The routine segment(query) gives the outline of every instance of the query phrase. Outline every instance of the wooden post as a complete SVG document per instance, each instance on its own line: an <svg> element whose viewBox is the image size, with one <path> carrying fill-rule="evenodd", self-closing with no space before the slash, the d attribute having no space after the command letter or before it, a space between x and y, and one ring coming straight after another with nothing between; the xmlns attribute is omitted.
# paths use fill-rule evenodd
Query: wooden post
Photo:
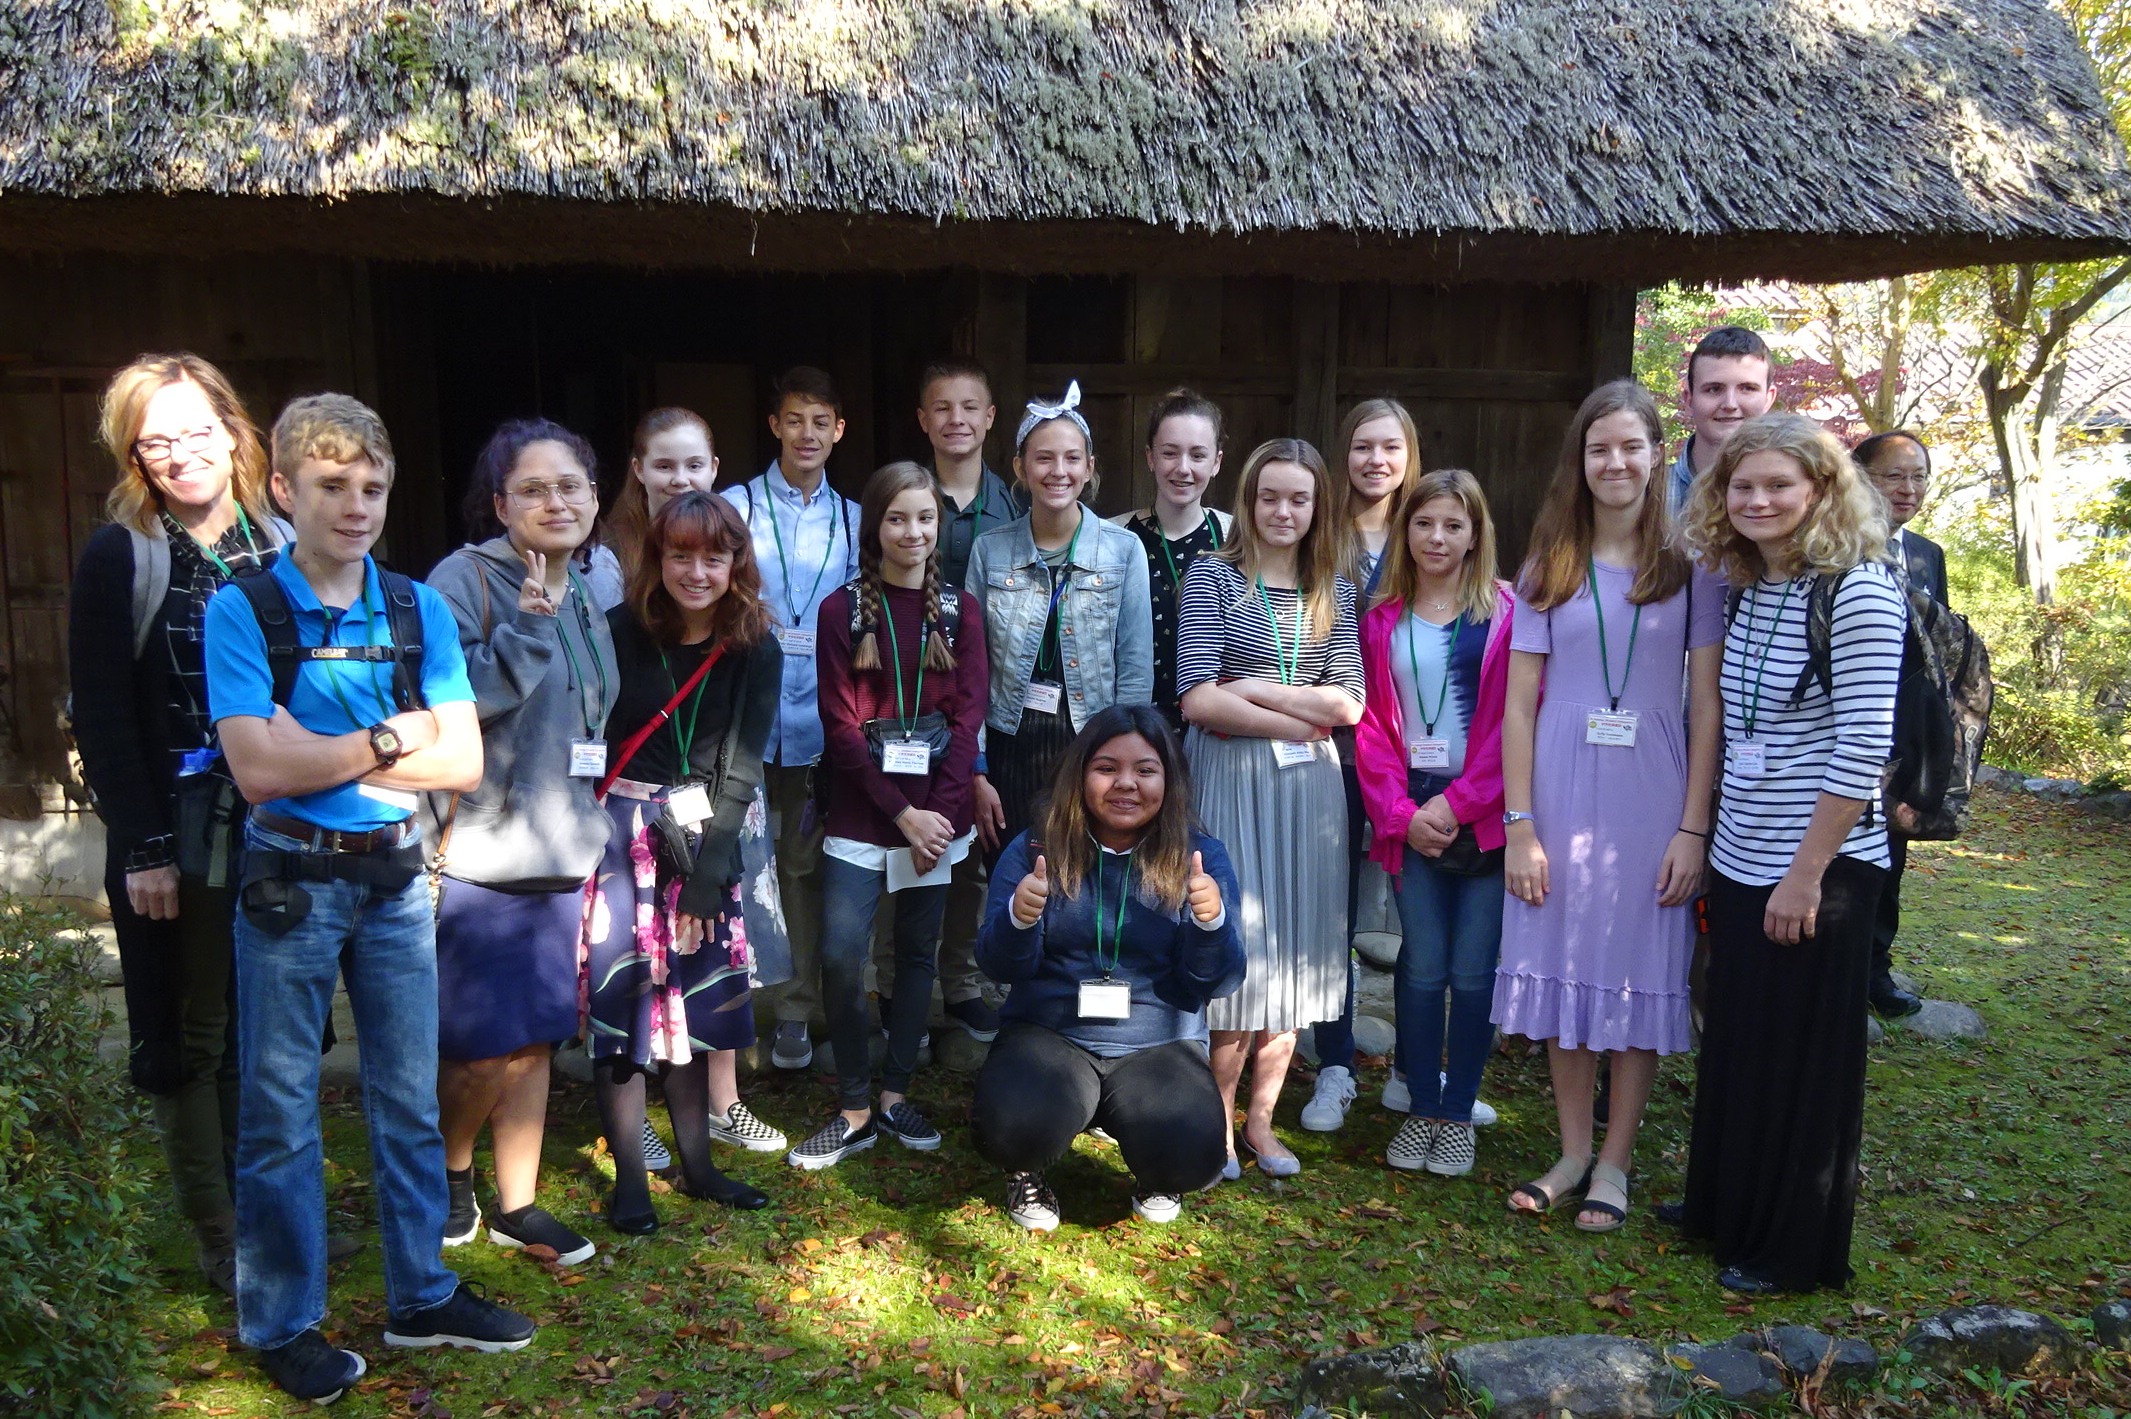
<svg viewBox="0 0 2131 1419"><path fill-rule="evenodd" d="M1634 345L1637 290L1626 286L1594 286L1589 288L1587 302L1587 358L1593 386L1632 375L1634 366Z"/></svg>
<svg viewBox="0 0 2131 1419"><path fill-rule="evenodd" d="M1329 283L1299 280L1294 285L1295 376L1293 418L1297 434L1313 443L1330 458L1324 446L1338 425L1339 330L1340 287Z"/></svg>
<svg viewBox="0 0 2131 1419"><path fill-rule="evenodd" d="M986 450L990 467L1007 477L1013 454L1011 441L1028 394L1027 281L1021 277L987 272L979 275L977 285L974 342L975 358L990 372L998 415Z"/></svg>

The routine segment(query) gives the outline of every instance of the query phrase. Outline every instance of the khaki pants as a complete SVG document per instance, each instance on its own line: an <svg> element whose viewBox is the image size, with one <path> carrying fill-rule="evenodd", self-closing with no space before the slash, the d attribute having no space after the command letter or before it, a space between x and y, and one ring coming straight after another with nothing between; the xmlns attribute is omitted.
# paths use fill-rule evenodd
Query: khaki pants
<svg viewBox="0 0 2131 1419"><path fill-rule="evenodd" d="M765 765L765 784L768 807L773 823L778 880L787 927L794 973L792 980L768 990L777 1022L807 1022L821 1012L820 940L822 915L821 851L824 834L820 823L809 823L809 766Z"/></svg>

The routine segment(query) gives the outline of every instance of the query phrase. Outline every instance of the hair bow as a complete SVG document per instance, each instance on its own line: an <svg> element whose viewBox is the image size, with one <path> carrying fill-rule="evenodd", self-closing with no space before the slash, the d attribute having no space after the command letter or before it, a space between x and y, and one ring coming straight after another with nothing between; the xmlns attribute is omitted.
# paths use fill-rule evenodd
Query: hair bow
<svg viewBox="0 0 2131 1419"><path fill-rule="evenodd" d="M1062 399L1054 404L1036 400L1027 401L1025 414L1017 429L1016 448L1017 454L1034 430L1042 424L1062 418L1070 420L1092 445L1092 434L1085 418L1078 412L1081 401L1081 389L1075 380L1070 382Z"/></svg>

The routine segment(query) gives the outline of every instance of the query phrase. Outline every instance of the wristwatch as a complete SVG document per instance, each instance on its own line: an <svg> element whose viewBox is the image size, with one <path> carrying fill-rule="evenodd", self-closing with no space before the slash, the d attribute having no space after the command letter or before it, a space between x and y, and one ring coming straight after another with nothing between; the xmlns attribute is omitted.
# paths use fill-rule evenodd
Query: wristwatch
<svg viewBox="0 0 2131 1419"><path fill-rule="evenodd" d="M1502 819L1503 825L1507 827L1518 822L1536 822L1535 815L1528 812L1510 810L1503 812Z"/></svg>
<svg viewBox="0 0 2131 1419"><path fill-rule="evenodd" d="M369 729L370 745L380 768L390 768L404 753L403 741L395 730L384 724L378 724Z"/></svg>

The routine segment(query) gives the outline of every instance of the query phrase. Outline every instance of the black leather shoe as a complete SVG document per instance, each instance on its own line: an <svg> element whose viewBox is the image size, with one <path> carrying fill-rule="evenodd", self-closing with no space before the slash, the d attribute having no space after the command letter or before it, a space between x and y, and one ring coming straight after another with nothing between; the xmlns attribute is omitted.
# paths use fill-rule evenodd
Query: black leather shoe
<svg viewBox="0 0 2131 1419"><path fill-rule="evenodd" d="M1893 1019L1914 1015L1922 1009L1924 1002L1922 997L1899 986L1890 975L1883 975L1873 981L1868 993L1870 1008L1882 1018Z"/></svg>
<svg viewBox="0 0 2131 1419"><path fill-rule="evenodd" d="M757 1210L769 1206L770 1198L757 1189L714 1169L713 1175L699 1186L684 1181L678 1190L687 1196L702 1200L712 1201L739 1210Z"/></svg>
<svg viewBox="0 0 2131 1419"><path fill-rule="evenodd" d="M656 1211L648 1207L640 1213L623 1213L615 1210L611 1193L604 1215L609 1226L619 1233L633 1236L650 1234L658 1230L661 1224Z"/></svg>
<svg viewBox="0 0 2131 1419"><path fill-rule="evenodd" d="M1717 1274L1717 1283L1722 1289L1742 1295L1757 1296L1781 1294L1784 1288L1774 1281L1758 1274L1735 1266L1720 1268Z"/></svg>
<svg viewBox="0 0 2131 1419"><path fill-rule="evenodd" d="M1663 1225L1674 1228L1684 1227L1687 1206L1683 1200L1659 1202L1652 1210L1655 1219Z"/></svg>

